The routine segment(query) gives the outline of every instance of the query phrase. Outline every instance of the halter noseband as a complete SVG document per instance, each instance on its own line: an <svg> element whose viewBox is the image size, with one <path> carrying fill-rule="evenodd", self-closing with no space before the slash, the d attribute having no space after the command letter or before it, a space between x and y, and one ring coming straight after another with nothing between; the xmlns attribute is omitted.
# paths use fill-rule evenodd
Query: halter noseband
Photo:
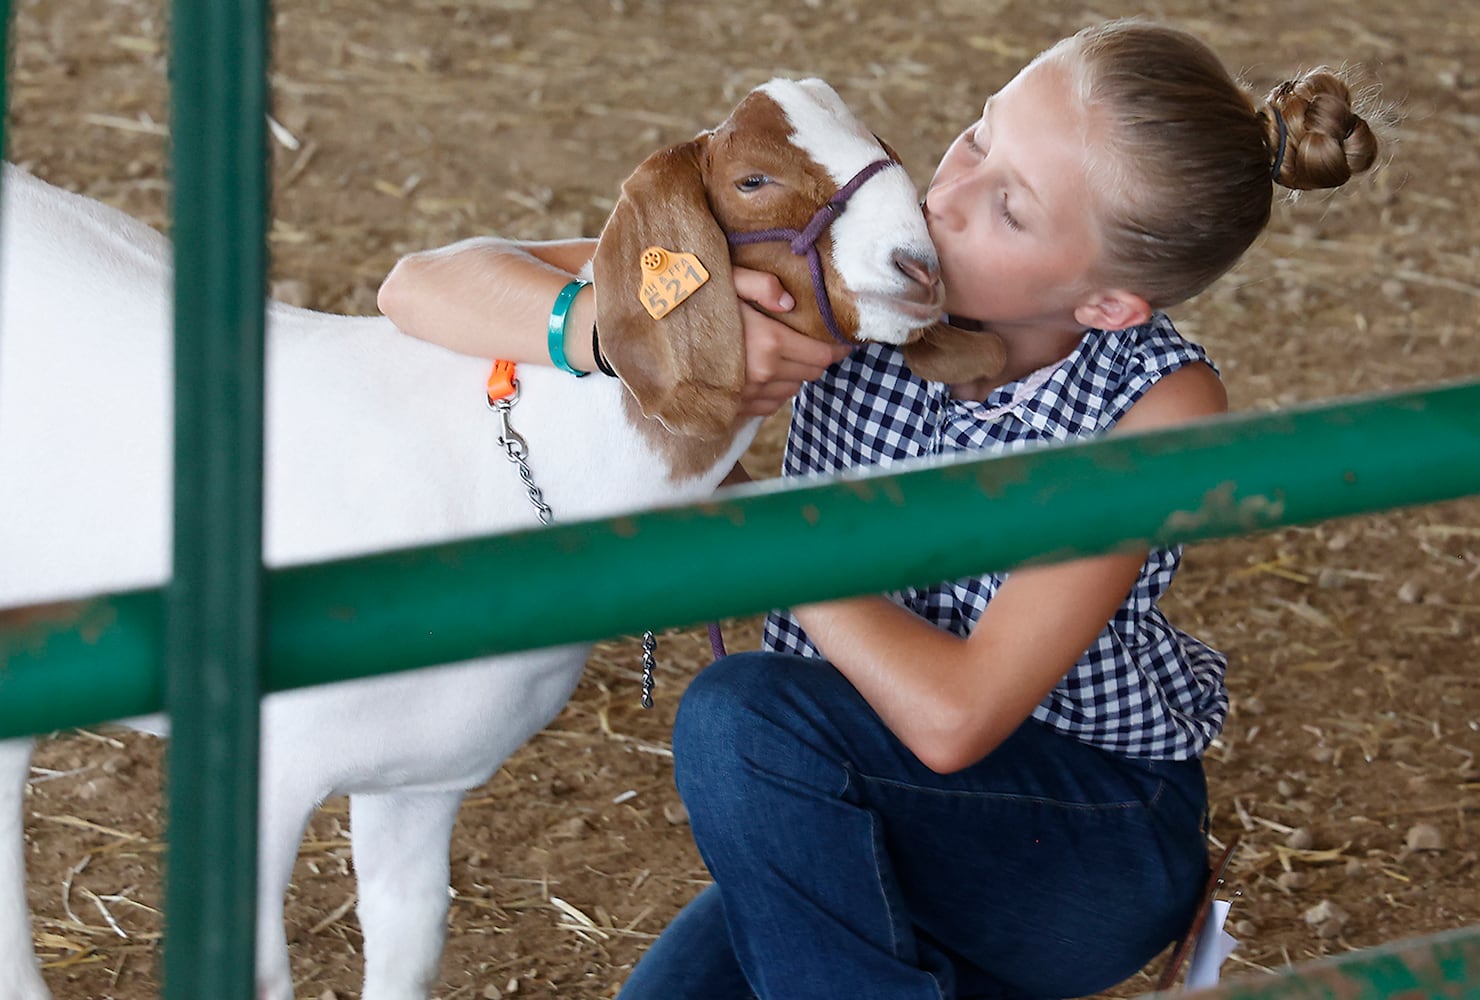
<svg viewBox="0 0 1480 1000"><path fill-rule="evenodd" d="M851 198L867 180L888 166L898 165L898 161L883 157L866 165L835 193L832 198L818 209L803 229L783 228L728 234L728 241L731 246L769 242L787 242L793 255L807 257L818 308L826 329L840 343L850 343L838 330L828 294L825 286L820 258L816 243L832 223L843 211Z"/></svg>

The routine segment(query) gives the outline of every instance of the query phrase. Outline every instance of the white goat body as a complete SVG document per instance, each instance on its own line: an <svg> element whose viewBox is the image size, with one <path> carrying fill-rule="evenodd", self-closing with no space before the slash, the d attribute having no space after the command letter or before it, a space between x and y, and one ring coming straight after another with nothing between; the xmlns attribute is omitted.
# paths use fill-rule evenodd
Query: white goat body
<svg viewBox="0 0 1480 1000"><path fill-rule="evenodd" d="M160 584L169 574L172 414L169 245L136 219L6 167L0 248L0 609ZM577 683L589 646L574 645L268 696L263 703L257 935L259 997L287 1000L293 996L281 906L305 823L318 802L348 793L365 958L364 1000L420 1000L437 976L447 908L448 842L460 798L559 712ZM496 421L481 398L488 365L404 336L382 318L349 318L271 304L268 317L264 556L272 567L532 526L536 519L523 485L496 442ZM747 446L758 422L729 419L722 434L685 438L642 416L634 399L670 427L686 430L686 409L648 400L656 376L666 399L720 390L687 386L682 369L654 376L653 338L684 339L677 327L646 318L614 279L600 280L603 248L665 241L642 226L670 223L645 216L617 241L618 212L602 235L597 264L603 344L622 378L576 378L541 366L520 366L521 396L512 418L527 442L537 481L561 522L694 499L711 491ZM909 184L896 177L860 192L855 216L872 232L828 261L828 288L853 321L846 332L897 342L917 339L940 292L901 272L900 252L934 270L934 257ZM771 171L802 170L838 185L882 149L825 84L774 81L748 98L724 126L747 152L760 145L782 149ZM49 995L36 967L25 899L21 817L31 741L0 741L0 988L4 1000L45 1000ZM709 351L721 327L731 390L736 358L744 368L723 242L720 260L709 249L717 313L706 326ZM767 114L746 125L739 112L767 103L782 112L780 134L750 136ZM630 207L638 168L618 205ZM809 287L792 287L800 303L812 300ZM160 732L162 719L130 722ZM702 304L676 311L700 320ZM817 149L829 149L834 162L818 164Z"/></svg>
<svg viewBox="0 0 1480 1000"><path fill-rule="evenodd" d="M0 396L0 608L162 583L169 573L171 426L168 245L144 224L11 170L5 175ZM422 997L435 971L447 901L446 843L462 792L485 781L507 756L559 712L578 680L588 647L583 644L269 696L263 701L259 897L259 985L267 997L291 997L280 907L304 825L315 806L332 794L349 793L366 945L366 997ZM380 317L349 318L272 305L268 332L264 558L276 566L530 526L537 522L521 482L497 445L495 419L480 396L488 365L405 336ZM521 365L522 397L513 415L547 498L563 521L695 497L712 490L744 445L743 434L713 469L679 484L668 479L662 457L620 417L622 385L613 379L576 380L552 369ZM47 996L34 976L16 829L0 854L0 982L26 984L10 995L26 1000ZM19 824L21 783L0 776L0 824ZM0 749L0 766L25 769L25 742ZM130 723L160 733L162 718Z"/></svg>

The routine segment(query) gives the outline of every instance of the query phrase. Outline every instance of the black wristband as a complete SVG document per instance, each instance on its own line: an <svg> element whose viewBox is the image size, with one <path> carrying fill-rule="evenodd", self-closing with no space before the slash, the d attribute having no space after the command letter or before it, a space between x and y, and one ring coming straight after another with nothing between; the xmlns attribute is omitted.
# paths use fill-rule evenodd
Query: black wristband
<svg viewBox="0 0 1480 1000"><path fill-rule="evenodd" d="M599 343L599 336L597 324L593 323L592 330L592 350L595 363L599 371L610 377L617 377L617 374L602 354Z"/></svg>

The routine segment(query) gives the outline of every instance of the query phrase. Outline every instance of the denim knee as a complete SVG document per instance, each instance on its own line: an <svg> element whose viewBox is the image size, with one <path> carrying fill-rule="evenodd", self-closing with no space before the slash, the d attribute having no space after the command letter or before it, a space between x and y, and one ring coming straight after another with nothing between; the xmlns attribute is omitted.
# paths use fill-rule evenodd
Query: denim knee
<svg viewBox="0 0 1480 1000"><path fill-rule="evenodd" d="M691 813L698 807L735 808L762 791L755 786L760 778L804 785L836 794L847 781L840 780L836 754L829 752L832 735L821 730L832 688L843 679L825 662L784 654L746 652L723 657L701 672L689 685L679 705L673 731L676 785Z"/></svg>
<svg viewBox="0 0 1480 1000"><path fill-rule="evenodd" d="M677 783L681 794L687 802L689 789L702 792L706 788L724 787L739 777L735 770L741 763L735 751L751 739L744 734L757 726L759 717L767 714L764 705L768 673L765 654L745 652L721 658L697 675L687 687L676 714L672 739Z"/></svg>
<svg viewBox="0 0 1480 1000"><path fill-rule="evenodd" d="M764 653L742 652L720 658L699 673L688 685L680 701L675 722L674 741L676 755L678 745L692 738L707 742L733 717L735 709L743 708L752 698L751 689L760 685L761 666L767 658Z"/></svg>

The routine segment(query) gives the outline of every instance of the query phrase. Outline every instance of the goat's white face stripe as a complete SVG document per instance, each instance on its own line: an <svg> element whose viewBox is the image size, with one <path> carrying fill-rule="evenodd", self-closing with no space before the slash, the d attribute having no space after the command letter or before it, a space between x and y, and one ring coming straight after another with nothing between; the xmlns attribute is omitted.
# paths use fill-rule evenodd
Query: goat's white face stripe
<svg viewBox="0 0 1480 1000"><path fill-rule="evenodd" d="M832 264L852 292L890 296L900 293L908 282L892 261L896 249L934 262L935 254L918 202L918 191L903 168L888 168L875 175L861 187L832 226ZM833 89L821 80L794 81L777 78L759 88L777 102L794 130L791 142L829 174L839 189L865 166L888 155L871 131L851 112ZM885 316L861 301L859 339L902 343L910 329L901 326L898 316Z"/></svg>

